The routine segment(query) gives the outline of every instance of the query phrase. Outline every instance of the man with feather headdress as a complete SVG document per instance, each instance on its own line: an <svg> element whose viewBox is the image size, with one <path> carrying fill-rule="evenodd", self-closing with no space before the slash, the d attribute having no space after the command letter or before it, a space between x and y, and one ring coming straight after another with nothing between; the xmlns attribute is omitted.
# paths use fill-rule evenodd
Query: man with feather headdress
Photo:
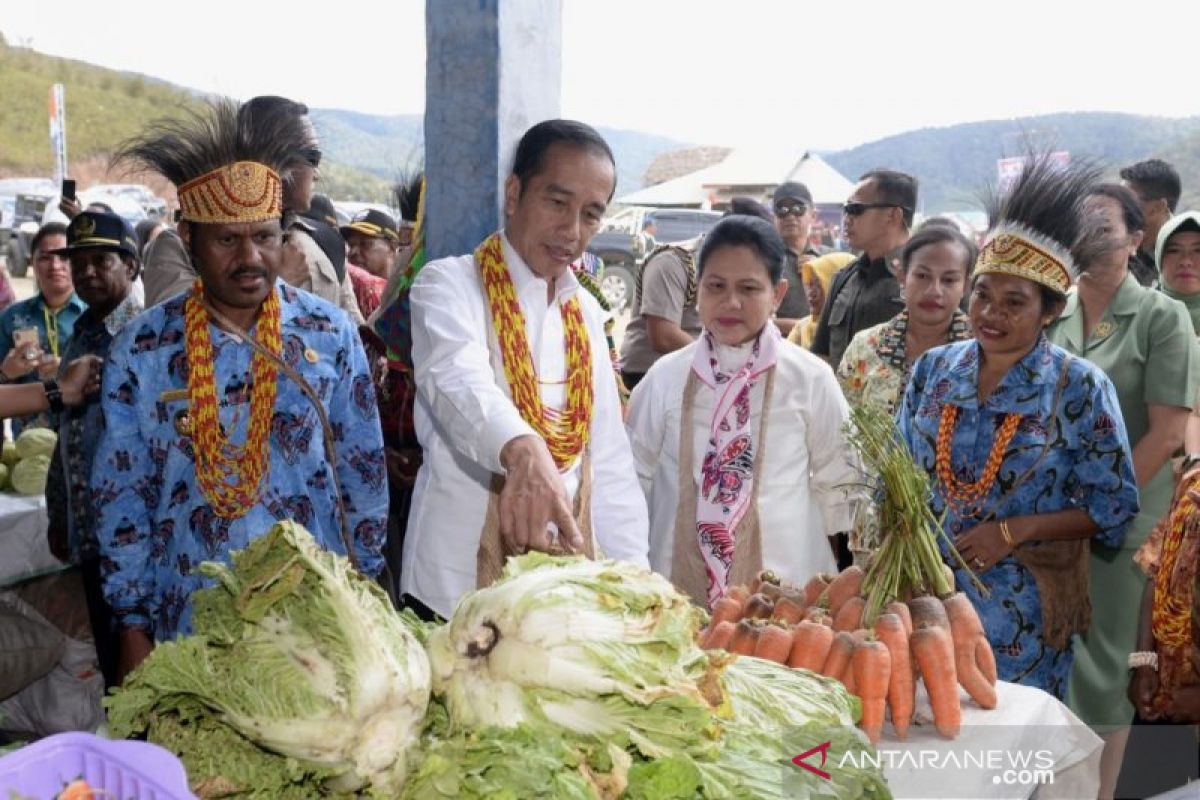
<svg viewBox="0 0 1200 800"><path fill-rule="evenodd" d="M134 319L114 341L104 375L103 408L107 427L97 451L92 481L107 596L120 627L123 672L135 666L155 641L189 631L192 593L207 582L195 568L204 560L224 560L283 518L303 524L325 548L348 554L368 575L379 572L387 503L384 461L376 403L367 362L354 324L332 304L278 279L282 256L282 184L289 166L308 145L307 131L295 115L267 110L248 119L234 102L222 101L199 113L158 123L122 148L118 158L158 172L177 186L182 213L178 231L199 276L192 287Z"/></svg>

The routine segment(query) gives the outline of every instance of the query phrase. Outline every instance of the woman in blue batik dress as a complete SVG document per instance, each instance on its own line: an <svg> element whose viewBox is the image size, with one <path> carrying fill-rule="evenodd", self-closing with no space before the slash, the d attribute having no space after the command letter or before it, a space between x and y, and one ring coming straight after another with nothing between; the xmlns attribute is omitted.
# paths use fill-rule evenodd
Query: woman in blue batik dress
<svg viewBox="0 0 1200 800"><path fill-rule="evenodd" d="M990 232L977 260L968 313L975 338L930 350L916 363L897 421L916 461L932 475L934 512L945 515L942 555L954 570L957 587L967 594L979 612L1003 680L1036 686L1062 699L1072 666L1071 635L1088 628L1088 543L1091 538L1118 547L1139 506L1130 448L1114 387L1101 370L1048 342L1043 331L1062 310L1074 265L1069 246L1079 238L1083 201L1096 177L1088 168L1057 169L1043 156L1034 157L1006 196L993 200Z"/></svg>

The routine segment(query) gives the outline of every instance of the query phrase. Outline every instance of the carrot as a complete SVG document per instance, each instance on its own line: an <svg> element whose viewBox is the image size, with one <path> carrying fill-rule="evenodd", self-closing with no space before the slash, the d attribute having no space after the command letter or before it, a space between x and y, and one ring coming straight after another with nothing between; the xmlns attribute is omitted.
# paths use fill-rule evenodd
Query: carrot
<svg viewBox="0 0 1200 800"><path fill-rule="evenodd" d="M814 605L821 596L829 584L831 577L824 573L818 573L808 580L802 590L804 595L806 607Z"/></svg>
<svg viewBox="0 0 1200 800"><path fill-rule="evenodd" d="M905 739L913 713L915 685L912 668L908 637L902 618L894 613L887 612L880 615L876 620L874 630L876 636L887 648L890 654L891 671L888 686L888 702L890 706L894 728L899 739Z"/></svg>
<svg viewBox="0 0 1200 800"><path fill-rule="evenodd" d="M712 617L710 625L714 626L724 621L736 622L742 617L744 608L743 603L728 594L714 602L712 609Z"/></svg>
<svg viewBox="0 0 1200 800"><path fill-rule="evenodd" d="M776 601L772 616L772 620L782 622L789 625L793 625L799 622L804 618L805 612L805 608L789 597L783 596Z"/></svg>
<svg viewBox="0 0 1200 800"><path fill-rule="evenodd" d="M774 583L763 582L759 588L759 592L773 601L776 602L785 595L786 590L782 587Z"/></svg>
<svg viewBox="0 0 1200 800"><path fill-rule="evenodd" d="M744 617L747 619L769 619L774 610L774 601L759 592L750 596L746 601L744 609Z"/></svg>
<svg viewBox="0 0 1200 800"><path fill-rule="evenodd" d="M822 675L842 680L850 662L856 642L852 634L843 631L835 634L832 640L828 655L820 671Z"/></svg>
<svg viewBox="0 0 1200 800"><path fill-rule="evenodd" d="M64 788L63 791L56 796L56 800L95 800L95 792L85 780L78 779L73 781Z"/></svg>
<svg viewBox="0 0 1200 800"><path fill-rule="evenodd" d="M792 648L793 640L791 631L778 625L769 624L762 627L754 651L756 657L782 664L786 662Z"/></svg>
<svg viewBox="0 0 1200 800"><path fill-rule="evenodd" d="M828 598L828 604L831 612L835 617L843 604L852 597L859 594L864 576L864 572L859 566L851 566L841 572L833 579L825 590L823 596Z"/></svg>
<svg viewBox="0 0 1200 800"><path fill-rule="evenodd" d="M709 630L703 641L702 648L706 650L721 649L728 649L737 626L736 622L727 620L723 620L710 626Z"/></svg>
<svg viewBox="0 0 1200 800"><path fill-rule="evenodd" d="M834 632L830 626L807 620L798 623L793 632L793 645L786 664L791 667L808 669L814 672L820 672L828 656L834 637Z"/></svg>
<svg viewBox="0 0 1200 800"><path fill-rule="evenodd" d="M935 624L950 633L950 623L944 605L937 597L929 595L912 598L908 603L910 611L914 630L918 629L925 624Z"/></svg>
<svg viewBox="0 0 1200 800"><path fill-rule="evenodd" d="M891 656L888 646L877 640L869 640L857 644L852 657L852 664L856 693L861 698L862 712L861 725L868 738L873 745L877 743L882 733L886 704L889 692L891 669Z"/></svg>
<svg viewBox="0 0 1200 800"><path fill-rule="evenodd" d="M967 596L961 592L948 597L943 603L950 621L954 649L957 678L959 683L979 706L985 709L996 708L997 696L993 677L989 676L988 670L995 675L995 659L977 613Z"/></svg>
<svg viewBox="0 0 1200 800"><path fill-rule="evenodd" d="M898 601L894 601L884 606L884 613L892 613L897 615L903 623L906 635L906 640L912 634L913 628L912 616L909 608L906 603Z"/></svg>
<svg viewBox="0 0 1200 800"><path fill-rule="evenodd" d="M776 573L770 570L761 570L750 583L749 588L751 594L762 592L770 597L774 597L776 591L780 590L780 581ZM765 587L773 587L769 590Z"/></svg>
<svg viewBox="0 0 1200 800"><path fill-rule="evenodd" d="M862 597L854 596L844 602L841 607L834 615L833 627L835 631L853 631L861 625L866 603Z"/></svg>
<svg viewBox="0 0 1200 800"><path fill-rule="evenodd" d="M914 632L910 641L910 646L920 668L929 696L936 729L941 736L953 740L958 734L961 723L961 708L954 656L954 645L950 632L934 623L924 623Z"/></svg>
<svg viewBox="0 0 1200 800"><path fill-rule="evenodd" d="M760 632L758 626L743 618L736 626L727 649L730 652L742 655L753 655Z"/></svg>
<svg viewBox="0 0 1200 800"><path fill-rule="evenodd" d="M744 605L751 593L745 585L736 585L735 586L728 588L725 596L734 598L735 599Z"/></svg>

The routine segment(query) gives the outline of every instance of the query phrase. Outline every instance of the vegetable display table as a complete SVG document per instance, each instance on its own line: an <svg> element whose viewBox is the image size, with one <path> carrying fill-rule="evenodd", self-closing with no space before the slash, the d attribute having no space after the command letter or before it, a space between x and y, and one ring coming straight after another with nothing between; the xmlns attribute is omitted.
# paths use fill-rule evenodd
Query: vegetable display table
<svg viewBox="0 0 1200 800"><path fill-rule="evenodd" d="M0 587L10 585L29 578L63 569L64 565L50 553L46 537L48 520L44 496L24 496L0 492Z"/></svg>
<svg viewBox="0 0 1200 800"><path fill-rule="evenodd" d="M897 741L888 723L878 747L889 786L896 797L947 800L951 798L1096 798L1103 741L1062 703L1040 689L1002 682L997 684L999 706L990 712L978 708L963 695L962 732L954 741L940 738L933 726L929 702L923 687L919 690L914 721L906 741Z"/></svg>

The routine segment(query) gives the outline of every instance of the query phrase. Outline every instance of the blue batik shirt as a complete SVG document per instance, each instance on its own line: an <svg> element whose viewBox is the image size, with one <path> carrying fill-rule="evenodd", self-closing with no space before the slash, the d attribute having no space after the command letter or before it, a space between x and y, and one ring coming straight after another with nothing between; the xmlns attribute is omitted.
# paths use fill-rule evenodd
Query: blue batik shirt
<svg viewBox="0 0 1200 800"><path fill-rule="evenodd" d="M978 398L979 345L974 339L931 349L916 362L897 418L900 431L918 464L931 475L934 492L932 507L937 516L945 512L944 529L952 540L987 518L1002 519L1074 509L1084 509L1099 529L1094 539L1110 547L1119 546L1140 505L1131 451L1114 386L1103 372L1086 360L1073 357L1043 337L1010 371L982 404ZM942 555L955 570L956 585L974 602L995 654L1000 679L1032 685L1063 698L1072 662L1070 649L1059 650L1044 640L1040 597L1033 574L1011 554L977 576L990 592L984 598L945 543L941 542ZM947 506L936 470L937 439L942 408L948 403L960 407L952 442L951 468L960 482L973 483L981 476L999 428L1008 413L1021 414L1020 423L1005 452L1000 471L978 514L964 516L956 505ZM1068 371L1056 409L1055 402L1063 369Z"/></svg>
<svg viewBox="0 0 1200 800"><path fill-rule="evenodd" d="M187 411L188 362L184 346L184 307L189 291L145 312L116 337L104 373L102 401L106 425L95 459L92 482L105 595L122 627L147 627L159 641L189 632L192 593L212 582L196 569L205 560L229 561L230 551L244 548L279 520L292 519L306 527L322 547L344 554L330 465L326 459L322 429L316 411L298 386L280 371L270 438L270 464L258 503L239 519L218 518L197 486L192 439L178 430L177 422ZM341 485L357 557L363 571L374 576L381 570L388 500L383 446L374 389L358 333L343 311L316 296L277 282L281 300L282 356L316 392L327 411L337 456L333 469ZM248 344L210 325L221 422L234 444L244 444L248 425L253 350Z"/></svg>

